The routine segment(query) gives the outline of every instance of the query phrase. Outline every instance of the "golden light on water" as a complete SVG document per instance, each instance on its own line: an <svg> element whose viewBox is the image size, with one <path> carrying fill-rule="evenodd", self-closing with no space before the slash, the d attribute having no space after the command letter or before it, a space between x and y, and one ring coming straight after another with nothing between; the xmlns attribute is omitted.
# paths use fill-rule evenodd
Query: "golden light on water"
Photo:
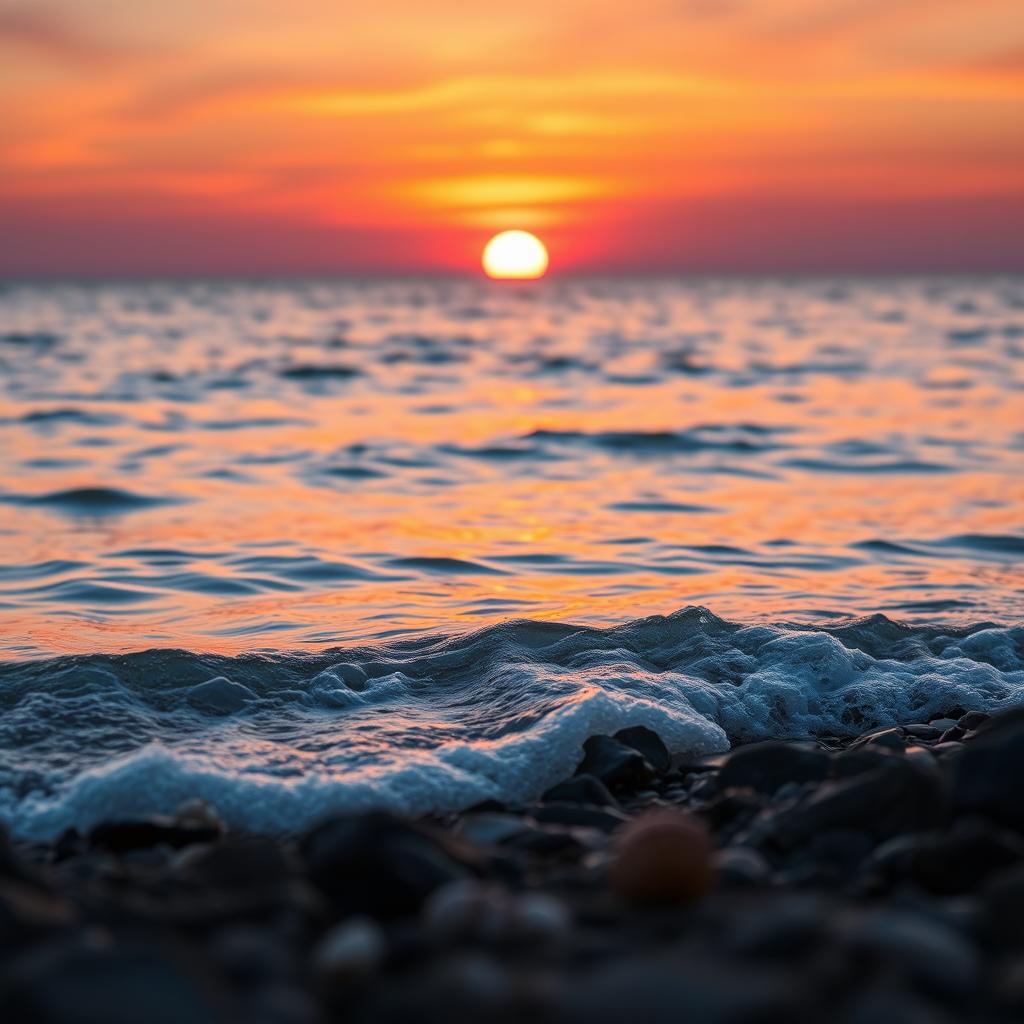
<svg viewBox="0 0 1024 1024"><path fill-rule="evenodd" d="M549 261L547 249L539 239L531 233L520 230L509 230L500 233L492 238L485 247L482 258L483 269L488 276L494 279L511 279L524 280L540 278L547 272Z"/></svg>

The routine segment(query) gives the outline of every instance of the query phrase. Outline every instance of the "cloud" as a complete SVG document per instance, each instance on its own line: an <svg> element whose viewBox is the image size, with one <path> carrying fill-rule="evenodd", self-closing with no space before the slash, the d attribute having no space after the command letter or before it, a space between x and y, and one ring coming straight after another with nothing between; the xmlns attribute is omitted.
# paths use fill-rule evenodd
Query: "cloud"
<svg viewBox="0 0 1024 1024"><path fill-rule="evenodd" d="M89 66L105 63L122 55L122 49L86 33L59 17L54 11L37 6L0 9L0 49L22 51L52 59L68 64Z"/></svg>

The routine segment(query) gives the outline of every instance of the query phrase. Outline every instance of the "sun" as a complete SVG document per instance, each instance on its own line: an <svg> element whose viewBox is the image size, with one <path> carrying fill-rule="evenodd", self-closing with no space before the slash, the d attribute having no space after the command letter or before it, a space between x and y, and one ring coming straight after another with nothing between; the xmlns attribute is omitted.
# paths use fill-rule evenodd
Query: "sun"
<svg viewBox="0 0 1024 1024"><path fill-rule="evenodd" d="M482 261L484 272L493 279L509 279L524 280L541 278L547 270L549 261L548 253L543 243L531 233L520 230L508 230L495 235L487 244L483 252Z"/></svg>

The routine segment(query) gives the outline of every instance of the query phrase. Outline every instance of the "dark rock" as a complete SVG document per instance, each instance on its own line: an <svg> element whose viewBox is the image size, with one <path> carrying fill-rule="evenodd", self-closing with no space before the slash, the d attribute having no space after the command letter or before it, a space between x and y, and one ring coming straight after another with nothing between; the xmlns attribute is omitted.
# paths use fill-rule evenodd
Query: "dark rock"
<svg viewBox="0 0 1024 1024"><path fill-rule="evenodd" d="M897 752L901 752L907 747L901 729L889 728L862 735L852 744L850 750L856 750L864 747L875 748L881 748Z"/></svg>
<svg viewBox="0 0 1024 1024"><path fill-rule="evenodd" d="M219 837L220 831L216 825L178 821L172 818L154 817L146 820L104 823L93 828L87 835L88 845L94 849L100 849L117 854L154 847L161 844L177 849L193 844L209 842Z"/></svg>
<svg viewBox="0 0 1024 1024"><path fill-rule="evenodd" d="M742 956L763 959L777 959L788 958L809 952L823 941L828 906L819 897L808 894L790 894L785 897L774 899L742 914L734 923L725 939L727 947L733 952Z"/></svg>
<svg viewBox="0 0 1024 1024"><path fill-rule="evenodd" d="M886 766L891 763L893 759L900 757L899 753L883 747L875 746L862 746L856 749L850 749L844 750L835 755L832 764L832 776L837 779L845 779L877 770Z"/></svg>
<svg viewBox="0 0 1024 1024"><path fill-rule="evenodd" d="M928 724L919 723L905 726L903 730L905 734L919 741L925 741L925 742L938 740L941 735L941 731Z"/></svg>
<svg viewBox="0 0 1024 1024"><path fill-rule="evenodd" d="M160 1024L214 1024L228 1019L227 1007L198 967L177 949L153 950L137 944L102 946L79 940L40 948L7 965L0 994L5 1020L54 1024Z"/></svg>
<svg viewBox="0 0 1024 1024"><path fill-rule="evenodd" d="M980 928L987 939L996 948L1012 947L1018 949L1024 948L1024 864L994 876L986 886L983 895Z"/></svg>
<svg viewBox="0 0 1024 1024"><path fill-rule="evenodd" d="M751 838L785 851L801 845L814 836L831 829L850 828L866 832L877 841L907 832L921 831L936 827L946 819L947 804L943 781L937 770L931 770L900 757L895 757L882 768L844 780L825 783L806 801L777 811L768 808L751 827Z"/></svg>
<svg viewBox="0 0 1024 1024"><path fill-rule="evenodd" d="M828 754L810 745L769 741L740 747L730 755L719 772L718 784L721 789L734 788L750 788L769 796L786 783L821 782L829 773L830 759Z"/></svg>
<svg viewBox="0 0 1024 1024"><path fill-rule="evenodd" d="M742 888L768 885L772 878L772 868L765 858L756 850L740 846L732 846L719 851L715 857L715 869L719 885L725 888Z"/></svg>
<svg viewBox="0 0 1024 1024"><path fill-rule="evenodd" d="M966 744L954 761L952 794L955 807L962 812L984 814L1005 825L1024 831L1024 801L1021 797L1021 783L1024 778L1024 709L1017 709L993 717L979 728L970 743Z"/></svg>
<svg viewBox="0 0 1024 1024"><path fill-rule="evenodd" d="M745 825L759 813L764 805L764 798L751 789L731 789L715 797L698 810L698 814L716 830L728 829L732 831Z"/></svg>
<svg viewBox="0 0 1024 1024"><path fill-rule="evenodd" d="M965 732L958 724L942 733L939 742L944 743L959 742L963 740L965 736Z"/></svg>
<svg viewBox="0 0 1024 1024"><path fill-rule="evenodd" d="M0 882L0 950L14 950L73 925L77 920L77 912L62 897L18 880L3 878Z"/></svg>
<svg viewBox="0 0 1024 1024"><path fill-rule="evenodd" d="M330 819L303 837L300 847L310 878L329 898L338 913L363 913L387 917L416 913L428 895L441 885L467 878L478 869L479 859L474 849L428 824L406 821L383 811Z"/></svg>
<svg viewBox="0 0 1024 1024"><path fill-rule="evenodd" d="M531 813L538 822L574 827L594 828L604 832L612 832L630 819L626 815L609 807L605 808L588 807L582 805L551 802L538 807Z"/></svg>
<svg viewBox="0 0 1024 1024"><path fill-rule="evenodd" d="M618 802L604 783L593 775L587 774L579 774L558 784L543 794L542 800L546 802L565 802L589 805L618 807Z"/></svg>
<svg viewBox="0 0 1024 1024"><path fill-rule="evenodd" d="M644 756L633 748L609 736L597 735L586 740L584 744L584 757L577 769L576 774L591 774L613 789L638 789L649 785L655 775L654 769Z"/></svg>
<svg viewBox="0 0 1024 1024"><path fill-rule="evenodd" d="M967 713L958 720L957 724L965 733L975 731L990 720L991 716L986 713L975 711Z"/></svg>
<svg viewBox="0 0 1024 1024"><path fill-rule="evenodd" d="M616 732L613 738L640 753L656 771L660 774L668 771L671 765L671 756L665 744L657 733L643 726L635 726L622 729Z"/></svg>
<svg viewBox="0 0 1024 1024"><path fill-rule="evenodd" d="M807 989L777 966L744 965L743 970L718 962L666 955L641 957L629 956L579 972L560 993L548 1019L569 1024L640 1021L650 1024L672 1024L681 1020L712 1024L737 1024L811 1020L803 1003Z"/></svg>
<svg viewBox="0 0 1024 1024"><path fill-rule="evenodd" d="M978 985L981 973L981 965L977 950L963 935L934 918L897 910L881 910L846 920L840 926L840 933L847 947L861 956L870 956L886 969L899 968L925 992L950 997L964 997Z"/></svg>
<svg viewBox="0 0 1024 1024"><path fill-rule="evenodd" d="M179 863L180 868L191 877L210 885L221 887L245 887L259 890L286 883L297 874L297 866L280 843L268 838L254 838L232 837L215 844L189 851Z"/></svg>
<svg viewBox="0 0 1024 1024"><path fill-rule="evenodd" d="M285 982L293 975L293 964L288 947L280 935L269 929L246 926L233 926L224 929L216 935L213 944L213 953L218 965L233 985L246 991L271 984Z"/></svg>
<svg viewBox="0 0 1024 1024"><path fill-rule="evenodd" d="M909 881L924 890L944 895L956 895L975 891L990 878L1024 859L1024 841L1016 833L995 828L982 819L959 821L948 833L927 833L898 837L880 846L865 867L865 875L886 886Z"/></svg>
<svg viewBox="0 0 1024 1024"><path fill-rule="evenodd" d="M828 869L826 873L838 881L851 877L860 867L863 862L872 852L874 844L871 838L865 831L851 828L835 828L813 836L807 846L807 857L809 862Z"/></svg>

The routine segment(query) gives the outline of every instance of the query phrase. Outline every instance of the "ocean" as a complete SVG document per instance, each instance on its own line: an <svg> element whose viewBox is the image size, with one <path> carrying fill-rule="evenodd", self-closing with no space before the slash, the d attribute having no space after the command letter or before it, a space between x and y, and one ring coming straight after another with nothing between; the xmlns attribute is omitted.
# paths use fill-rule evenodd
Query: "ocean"
<svg viewBox="0 0 1024 1024"><path fill-rule="evenodd" d="M9 283L0 288L0 820L28 839L207 798L232 826L276 833L300 829L333 811L380 806L413 813L456 810L486 799L528 800L572 770L587 735L645 723L679 753L710 754L742 741L779 736L854 736L875 725L920 722L956 709L995 710L1024 702L1024 393L1024 279L1009 277L550 279L529 286L459 279Z"/></svg>

